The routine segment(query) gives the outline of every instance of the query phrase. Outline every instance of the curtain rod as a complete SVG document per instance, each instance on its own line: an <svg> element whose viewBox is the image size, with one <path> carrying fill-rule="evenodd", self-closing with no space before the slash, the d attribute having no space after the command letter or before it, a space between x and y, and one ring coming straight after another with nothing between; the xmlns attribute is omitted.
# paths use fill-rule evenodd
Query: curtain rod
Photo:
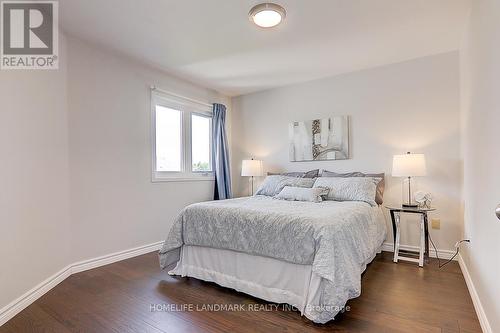
<svg viewBox="0 0 500 333"><path fill-rule="evenodd" d="M213 106L214 105L204 102L194 99L177 94L166 90L161 89L153 85L149 88L153 91L158 91L165 94L173 96L179 98L187 100L191 102L206 106L210 107L211 109Z"/></svg>

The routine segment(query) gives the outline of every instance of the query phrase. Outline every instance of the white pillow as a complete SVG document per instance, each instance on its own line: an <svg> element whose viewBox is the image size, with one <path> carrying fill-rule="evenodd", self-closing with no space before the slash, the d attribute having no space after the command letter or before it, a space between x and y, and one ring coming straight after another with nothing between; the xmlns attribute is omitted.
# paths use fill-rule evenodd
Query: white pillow
<svg viewBox="0 0 500 333"><path fill-rule="evenodd" d="M322 202L322 195L326 195L329 191L329 189L317 187L318 188L305 188L299 187L285 186L277 196L276 194L276 198L285 200L296 201Z"/></svg>
<svg viewBox="0 0 500 333"><path fill-rule="evenodd" d="M377 205L375 201L376 193L376 187L382 178L366 177L352 177L348 178L334 177L321 177L316 179L315 183L313 187L316 188L320 187L329 189L329 192L325 200L348 201L363 201L373 206Z"/></svg>
<svg viewBox="0 0 500 333"><path fill-rule="evenodd" d="M314 185L315 178L299 178L286 176L276 175L270 175L272 176L267 176L255 194L255 195L259 195L274 196L281 192L282 189L286 186L290 186L310 188Z"/></svg>

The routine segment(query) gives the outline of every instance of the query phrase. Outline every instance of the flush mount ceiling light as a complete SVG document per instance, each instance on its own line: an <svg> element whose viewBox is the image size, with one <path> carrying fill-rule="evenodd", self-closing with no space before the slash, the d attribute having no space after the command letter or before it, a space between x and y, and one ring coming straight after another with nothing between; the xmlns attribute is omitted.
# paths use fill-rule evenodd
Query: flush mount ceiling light
<svg viewBox="0 0 500 333"><path fill-rule="evenodd" d="M268 28L276 26L282 22L286 16L286 12L284 8L276 4L272 3L263 3L255 6L250 10L249 15L249 19L254 23L259 26L264 28Z"/></svg>

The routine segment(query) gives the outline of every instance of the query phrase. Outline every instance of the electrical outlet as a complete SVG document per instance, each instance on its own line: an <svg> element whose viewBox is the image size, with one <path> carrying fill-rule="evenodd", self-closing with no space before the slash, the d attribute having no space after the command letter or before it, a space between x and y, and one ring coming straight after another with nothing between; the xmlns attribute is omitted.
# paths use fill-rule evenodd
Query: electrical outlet
<svg viewBox="0 0 500 333"><path fill-rule="evenodd" d="M440 219L435 219L434 217L431 221L432 229L438 229L439 231L440 227L440 221L441 223Z"/></svg>

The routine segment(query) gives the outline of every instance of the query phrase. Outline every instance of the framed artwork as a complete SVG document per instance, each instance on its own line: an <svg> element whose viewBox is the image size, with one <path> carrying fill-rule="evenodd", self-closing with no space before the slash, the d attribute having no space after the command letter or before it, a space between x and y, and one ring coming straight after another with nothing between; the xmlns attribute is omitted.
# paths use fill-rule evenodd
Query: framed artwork
<svg viewBox="0 0 500 333"><path fill-rule="evenodd" d="M329 160L340 160L349 158L349 116L333 116L329 118L317 119L306 121L297 121L289 123L289 151L290 161L306 161Z"/></svg>

